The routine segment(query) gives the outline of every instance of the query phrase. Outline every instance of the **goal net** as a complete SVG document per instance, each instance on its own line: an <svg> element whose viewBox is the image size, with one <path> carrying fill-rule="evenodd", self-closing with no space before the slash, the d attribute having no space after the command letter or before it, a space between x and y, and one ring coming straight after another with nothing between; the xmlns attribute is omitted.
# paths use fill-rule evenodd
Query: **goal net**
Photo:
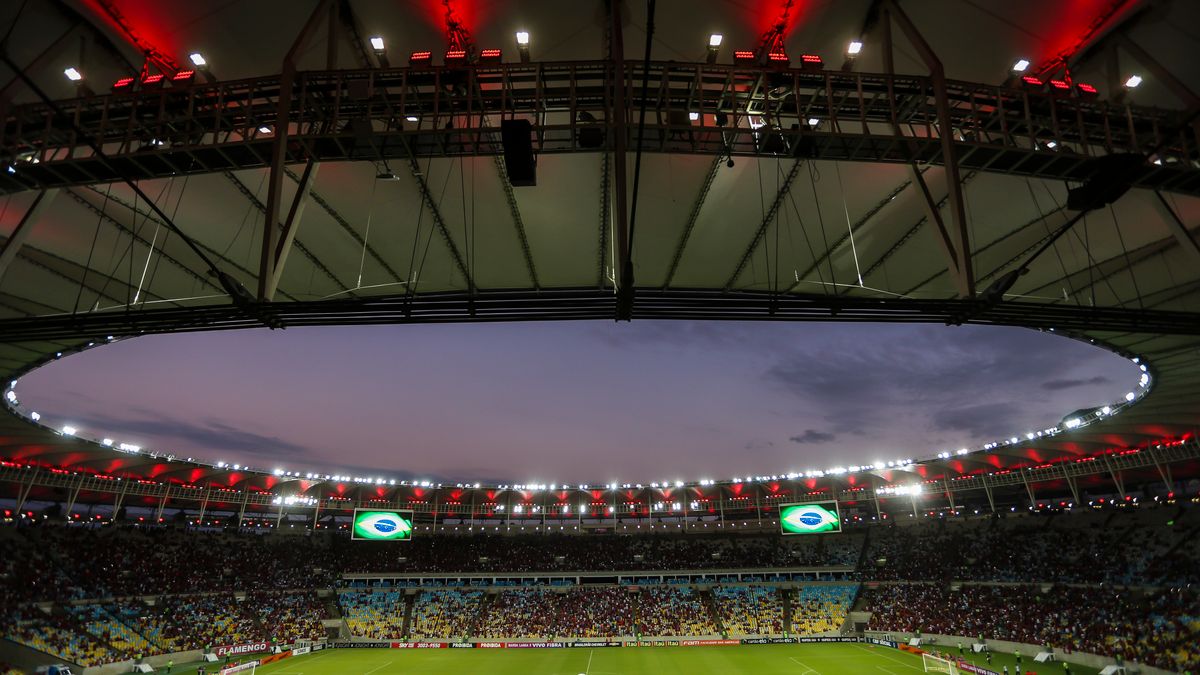
<svg viewBox="0 0 1200 675"><path fill-rule="evenodd" d="M959 675L960 671L953 661L935 656L926 653L922 655L924 670L925 672L948 673L952 675Z"/></svg>

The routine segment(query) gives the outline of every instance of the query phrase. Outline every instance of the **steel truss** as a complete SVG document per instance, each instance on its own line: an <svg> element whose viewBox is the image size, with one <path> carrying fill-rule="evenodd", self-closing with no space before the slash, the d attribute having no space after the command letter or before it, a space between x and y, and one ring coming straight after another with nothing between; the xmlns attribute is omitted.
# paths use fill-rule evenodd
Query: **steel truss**
<svg viewBox="0 0 1200 675"><path fill-rule="evenodd" d="M639 83L647 76L647 119L641 149L650 152L752 156L798 156L845 161L944 163L938 111L949 119L959 168L1078 181L1089 175L1088 158L1118 152L1145 154L1153 160L1134 181L1138 186L1200 195L1197 161L1200 131L1183 113L991 85L913 76L652 61L647 72L641 62L575 61L416 68L317 71L21 105L0 110L3 126L0 161L13 163L16 173L0 172L0 192L272 166L273 153L284 152L283 163L500 154L499 120L532 117L538 154L613 151L619 139L630 153L640 149L636 132L620 123L644 104ZM613 89L625 93L623 110L610 109ZM84 140L95 139L109 159L99 158Z"/></svg>
<svg viewBox="0 0 1200 675"><path fill-rule="evenodd" d="M160 333L220 330L244 328L337 325L609 319L614 316L616 300L611 293L591 288L570 290L446 292L316 301L162 308L16 318L0 320L0 343L39 340L82 341ZM640 288L632 319L744 320L879 322L1004 325L1053 330L1066 335L1092 330L1200 335L1200 322L1193 313L1167 311L1013 302L990 303L976 300L942 299L860 298L843 296L672 290Z"/></svg>
<svg viewBox="0 0 1200 675"><path fill-rule="evenodd" d="M494 487L452 489L447 487L429 489L421 498L401 498L412 489L398 485L385 488L393 493L389 499L378 498L378 484L353 484L346 494L334 490L332 483L319 482L306 492L290 492L286 480L276 492L259 492L226 487L173 484L127 478L81 474L62 470L8 465L0 468L0 482L15 485L21 502L33 487L67 491L73 504L80 493L103 495L103 503L173 503L176 507L230 510L266 512L278 519L287 514L345 513L357 508L412 509L420 522L435 523L445 518L512 522L540 520L550 523L644 517L652 519L707 518L719 515L720 520L756 518L779 503L834 501L849 503L896 502L922 509L954 507L965 496L984 490L993 504L992 493L998 489L1034 490L1034 486L1064 482L1077 494L1076 482L1081 478L1109 475L1119 492L1125 492L1120 472L1147 470L1200 458L1200 443L1193 439L1185 443L1150 447L1026 468L919 481L897 480L896 485L920 483L926 488L921 496L888 495L875 490L890 485L877 476L866 475L867 486L836 485L837 477L825 477L831 489L812 491L803 479L771 481L789 488L782 501L754 488L739 495L728 494L718 485L721 497L703 497L703 510L683 505L694 501L685 485L674 498L662 497L653 486L604 491L604 497L596 500L591 489L568 488L538 491L539 499L531 503L520 498L519 490L500 490ZM280 501L290 495L314 499L310 504L287 504ZM578 512L581 501L590 507L591 515ZM498 492L490 501L479 498L490 490ZM516 505L531 507L527 513L513 512ZM452 492L460 494L455 500L445 498ZM568 514L562 511L563 504L570 507Z"/></svg>

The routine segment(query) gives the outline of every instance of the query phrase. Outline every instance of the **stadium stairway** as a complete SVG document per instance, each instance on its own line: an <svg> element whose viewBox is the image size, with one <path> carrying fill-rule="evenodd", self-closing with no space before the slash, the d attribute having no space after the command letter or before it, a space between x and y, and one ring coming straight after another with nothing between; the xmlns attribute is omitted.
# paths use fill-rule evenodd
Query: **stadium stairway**
<svg viewBox="0 0 1200 675"><path fill-rule="evenodd" d="M791 594L787 588L778 588L777 592L780 602L784 628L787 633L791 634L792 618Z"/></svg>
<svg viewBox="0 0 1200 675"><path fill-rule="evenodd" d="M726 635L727 631L721 619L717 606L717 602L710 587L698 592L713 624L721 635Z"/></svg>
<svg viewBox="0 0 1200 675"><path fill-rule="evenodd" d="M344 618L337 600L337 594L331 594L325 601L324 606L327 617L332 620L339 620Z"/></svg>
<svg viewBox="0 0 1200 675"><path fill-rule="evenodd" d="M404 619L402 625L402 635L407 637L411 636L411 626L415 603L417 594L410 594L405 596L404 601Z"/></svg>

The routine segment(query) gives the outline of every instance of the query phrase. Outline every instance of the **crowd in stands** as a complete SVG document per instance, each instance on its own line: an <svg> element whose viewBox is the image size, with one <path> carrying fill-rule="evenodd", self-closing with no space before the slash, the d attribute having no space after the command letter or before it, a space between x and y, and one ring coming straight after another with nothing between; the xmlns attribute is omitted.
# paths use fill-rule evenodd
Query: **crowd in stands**
<svg viewBox="0 0 1200 675"><path fill-rule="evenodd" d="M404 622L406 611L405 597L398 591L341 591L338 600L342 615L350 631L354 636L376 640L385 640L400 639L404 637Z"/></svg>
<svg viewBox="0 0 1200 675"><path fill-rule="evenodd" d="M1173 670L1194 670L1200 666L1200 655L1195 646L1200 640L1200 598L1194 590L1161 590L1144 592L1113 587L1092 587L1056 585L1048 588L1035 584L1007 585L963 585L957 590L942 583L892 583L864 589L864 610L872 613L869 630L967 636L982 635L990 639L1054 646L1069 652L1083 652L1113 656Z"/></svg>
<svg viewBox="0 0 1200 675"><path fill-rule="evenodd" d="M652 587L642 591L638 600L638 633L644 636L666 636L715 635L720 634L700 592L690 588Z"/></svg>
<svg viewBox="0 0 1200 675"><path fill-rule="evenodd" d="M410 636L416 639L424 638L457 639L470 634L484 595L478 591L442 590L422 591L413 602Z"/></svg>
<svg viewBox="0 0 1200 675"><path fill-rule="evenodd" d="M729 586L712 589L722 627L728 637L738 637L764 635L781 635L784 631L784 615L780 590L774 587L760 586Z"/></svg>
<svg viewBox="0 0 1200 675"><path fill-rule="evenodd" d="M828 585L807 585L796 589L790 604L793 632L800 635L817 634L839 630L844 622L857 593L858 588L857 584L832 584Z"/></svg>
<svg viewBox="0 0 1200 675"><path fill-rule="evenodd" d="M1200 612L1195 593L1147 589L1200 583L1200 509L1164 506L1003 517L904 519L846 533L804 537L749 535L595 535L439 536L419 538L403 546L359 541L350 547L337 533L302 535L193 531L170 527L86 527L39 524L0 528L0 609L5 637L83 666L218 644L274 639L280 642L323 637L326 609L316 591L343 587L336 599L352 635L371 639L544 638L698 635L818 634L841 629L862 579L872 586L865 596L873 629L986 636L1041 644L1047 640L1069 650L1114 655L1171 668L1197 667ZM469 587L429 589L367 588L367 582L341 583L341 575L352 572L623 571L795 568L811 566L841 569L823 576L844 581L777 588L770 573L711 575L716 587L660 584L651 573L628 586L507 587L491 593Z"/></svg>

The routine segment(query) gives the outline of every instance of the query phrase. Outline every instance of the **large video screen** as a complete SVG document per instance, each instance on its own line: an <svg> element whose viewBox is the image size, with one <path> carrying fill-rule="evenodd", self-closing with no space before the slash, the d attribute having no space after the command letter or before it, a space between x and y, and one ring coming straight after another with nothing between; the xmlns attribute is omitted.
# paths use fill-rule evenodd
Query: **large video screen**
<svg viewBox="0 0 1200 675"><path fill-rule="evenodd" d="M838 506L835 501L798 504L784 504L779 507L779 518L782 535L796 535L824 533L841 531L841 521Z"/></svg>
<svg viewBox="0 0 1200 675"><path fill-rule="evenodd" d="M414 531L412 511L402 511L363 509L356 509L353 515L352 534L351 539L359 540L405 541L411 539Z"/></svg>

